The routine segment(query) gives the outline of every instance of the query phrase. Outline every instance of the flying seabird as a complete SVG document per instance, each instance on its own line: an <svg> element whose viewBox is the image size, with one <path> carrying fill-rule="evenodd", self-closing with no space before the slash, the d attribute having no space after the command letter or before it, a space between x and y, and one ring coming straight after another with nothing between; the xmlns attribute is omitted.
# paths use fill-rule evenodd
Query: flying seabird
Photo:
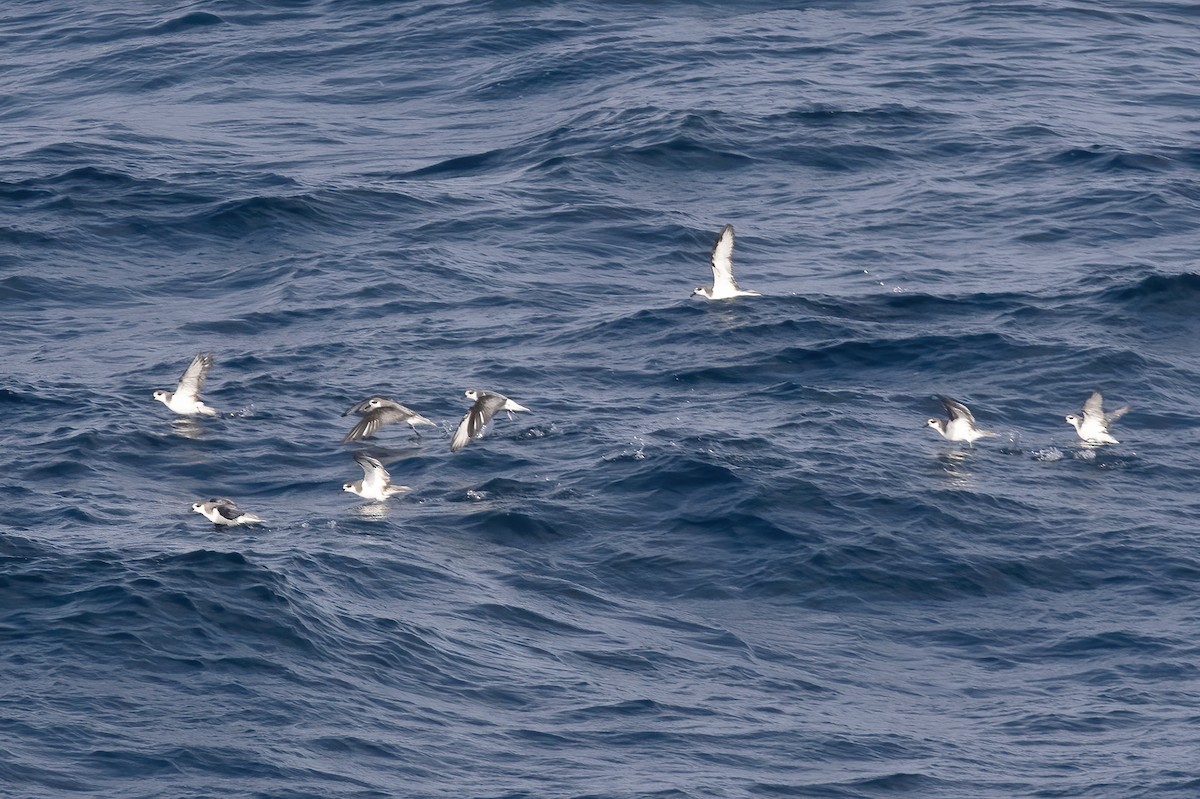
<svg viewBox="0 0 1200 799"><path fill-rule="evenodd" d="M363 470L364 476L362 480L343 484L343 490L357 495L366 499L371 499L382 502L393 495L411 491L408 486L390 484L390 475L381 462L375 458L361 453L353 458Z"/></svg>
<svg viewBox="0 0 1200 799"><path fill-rule="evenodd" d="M212 353L201 353L196 355L181 377L175 392L157 390L153 392L153 397L162 402L175 413L183 415L199 415L218 416L218 412L200 401L198 395L206 377L213 364Z"/></svg>
<svg viewBox="0 0 1200 799"><path fill-rule="evenodd" d="M726 224L719 233L714 245L710 258L713 275L713 287L697 287L693 292L693 296L700 295L710 300L726 299L741 296L762 296L757 292L740 289L734 278L732 270L732 254L734 243L734 230L732 224Z"/></svg>
<svg viewBox="0 0 1200 799"><path fill-rule="evenodd" d="M254 514L241 511L232 500L223 498L215 498L205 502L197 502L192 504L192 510L203 515L215 525L224 526L264 523L264 520Z"/></svg>
<svg viewBox="0 0 1200 799"><path fill-rule="evenodd" d="M470 389L465 392L465 396L474 402L461 421L452 439L451 452L457 452L467 445L471 439L480 436L483 429L498 411L503 410L508 411L511 417L512 412L529 412L529 409L498 393L475 389Z"/></svg>
<svg viewBox="0 0 1200 799"><path fill-rule="evenodd" d="M1128 412L1131 407L1127 404L1106 415L1103 410L1103 398L1101 392L1096 389L1083 404L1082 419L1073 414L1065 416L1065 421L1074 427L1078 435L1083 441L1095 445L1120 443L1108 431L1109 426Z"/></svg>
<svg viewBox="0 0 1200 799"><path fill-rule="evenodd" d="M343 443L363 439L373 435L383 426L391 423L406 422L418 436L416 429L417 425L437 426L434 422L414 411L389 399L377 396L373 396L358 403L343 413L343 417L353 412L361 414L363 418L344 436Z"/></svg>
<svg viewBox="0 0 1200 799"><path fill-rule="evenodd" d="M947 440L956 441L966 441L969 445L975 440L982 437L997 437L997 433L980 430L976 425L976 421L971 412L965 405L949 397L938 396L950 419L931 418L927 420L926 425L934 429Z"/></svg>

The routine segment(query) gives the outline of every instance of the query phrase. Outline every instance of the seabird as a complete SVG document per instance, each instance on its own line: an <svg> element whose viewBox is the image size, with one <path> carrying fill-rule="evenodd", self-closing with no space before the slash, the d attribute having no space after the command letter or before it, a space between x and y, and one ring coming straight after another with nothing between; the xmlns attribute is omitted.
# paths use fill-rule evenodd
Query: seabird
<svg viewBox="0 0 1200 799"><path fill-rule="evenodd" d="M740 289L734 278L732 270L732 254L734 243L734 230L732 224L726 224L719 233L714 245L710 258L713 275L713 287L697 287L693 292L693 296L700 295L710 300L726 299L741 296L762 296L757 292Z"/></svg>
<svg viewBox="0 0 1200 799"><path fill-rule="evenodd" d="M508 411L511 419L511 412L529 412L529 409L498 393L475 389L465 390L465 396L474 402L461 421L452 439L451 452L457 452L467 445L471 439L480 436L483 429L498 411L503 410Z"/></svg>
<svg viewBox="0 0 1200 799"><path fill-rule="evenodd" d="M975 440L982 437L995 437L999 434L993 432L983 431L976 426L976 421L971 412L965 405L949 397L938 396L950 419L931 418L927 420L926 425L934 429L947 440L956 441L966 441L969 445Z"/></svg>
<svg viewBox="0 0 1200 799"><path fill-rule="evenodd" d="M373 396L358 403L343 413L343 417L351 413L361 413L362 419L344 436L343 443L363 439L373 435L382 427L387 424L402 422L408 423L415 434L417 425L437 426L434 422L414 411L389 399L377 396Z"/></svg>
<svg viewBox="0 0 1200 799"><path fill-rule="evenodd" d="M206 377L213 364L212 353L199 353L194 358L181 377L175 391L157 390L153 392L153 397L162 402L175 413L183 415L199 415L218 416L218 412L200 401L198 395Z"/></svg>
<svg viewBox="0 0 1200 799"><path fill-rule="evenodd" d="M264 520L254 514L241 511L232 500L223 498L215 498L205 502L197 502L192 504L192 510L203 515L215 525L224 526L264 523Z"/></svg>
<svg viewBox="0 0 1200 799"><path fill-rule="evenodd" d="M390 475L381 462L375 458L360 453L353 458L363 470L364 476L362 480L351 483L345 483L342 487L344 491L352 493L364 498L382 502L393 495L411 491L408 486L390 484Z"/></svg>
<svg viewBox="0 0 1200 799"><path fill-rule="evenodd" d="M1065 421L1074 427L1078 435L1083 441L1095 445L1120 443L1108 431L1109 426L1131 410L1129 405L1125 405L1106 415L1103 410L1103 398L1101 392L1096 389L1083 404L1082 419L1073 414L1065 416Z"/></svg>

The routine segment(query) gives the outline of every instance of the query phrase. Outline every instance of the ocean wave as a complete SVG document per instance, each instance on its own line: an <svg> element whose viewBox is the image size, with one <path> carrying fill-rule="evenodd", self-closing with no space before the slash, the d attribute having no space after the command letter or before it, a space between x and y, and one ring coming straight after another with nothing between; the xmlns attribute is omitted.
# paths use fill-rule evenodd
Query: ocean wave
<svg viewBox="0 0 1200 799"><path fill-rule="evenodd" d="M1184 308L1195 301L1200 292L1200 274L1190 273L1163 275L1150 275L1130 285L1110 288L1103 293L1101 299L1106 302L1120 303L1145 312L1182 312Z"/></svg>
<svg viewBox="0 0 1200 799"><path fill-rule="evenodd" d="M334 797L833 795L1136 796L1189 791L1172 741L1187 740L1194 618L1197 414L1194 93L1179 81L1196 59L1191 10L1150 2L1119 9L1060 4L1031 12L1004 3L907 5L668 3L275 4L222 0L211 7L97 10L43 2L0 20L6 67L0 245L0 631L6 692L0 779L13 796L47 799L66 793ZM343 444L347 406L378 391L436 420L419 438L397 425L362 443ZM468 386L499 390L532 409L451 453ZM712 303L688 294L709 279L712 238L724 223L736 226L738 279L764 296ZM153 399L202 350L217 360L201 393L221 416L182 420ZM1120 445L1087 447L1064 420L1094 389L1133 409L1114 426ZM941 393L963 400L998 438L962 445L927 429ZM377 457L412 492L375 504L345 493L359 452ZM220 529L190 509L211 496L229 496L268 523Z"/></svg>

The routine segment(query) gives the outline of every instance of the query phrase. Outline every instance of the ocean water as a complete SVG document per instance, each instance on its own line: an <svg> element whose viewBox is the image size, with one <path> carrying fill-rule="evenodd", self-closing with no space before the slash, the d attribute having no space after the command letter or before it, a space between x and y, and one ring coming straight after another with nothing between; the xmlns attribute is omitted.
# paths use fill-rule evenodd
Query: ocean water
<svg viewBox="0 0 1200 799"><path fill-rule="evenodd" d="M1167 2L308 2L82 3L18 0L0 18L0 796L27 799L77 796L318 798L455 797L1187 798L1200 796L1200 400L1200 6ZM393 426L363 444L343 445L344 409L374 392L395 398L439 422L419 439ZM473 386L500 391L530 408L454 455L447 447ZM183 423L153 399L202 350L216 357L203 396L222 416ZM713 236L733 223L738 280L766 296L711 303L688 295L707 280ZM1064 421L1094 389L1133 409L1114 426L1118 446L1084 448ZM343 492L360 450L379 457L412 492L378 506ZM924 427L943 393L965 401L995 437L964 448ZM268 524L217 530L189 506L227 495Z"/></svg>

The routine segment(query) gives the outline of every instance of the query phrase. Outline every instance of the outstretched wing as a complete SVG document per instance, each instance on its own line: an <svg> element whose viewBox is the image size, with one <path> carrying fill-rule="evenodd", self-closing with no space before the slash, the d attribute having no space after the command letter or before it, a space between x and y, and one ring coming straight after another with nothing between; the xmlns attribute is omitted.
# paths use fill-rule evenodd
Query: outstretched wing
<svg viewBox="0 0 1200 799"><path fill-rule="evenodd" d="M974 426L975 420L970 410L962 403L951 398L939 395L939 399L943 405L951 421L958 419L965 419Z"/></svg>
<svg viewBox="0 0 1200 799"><path fill-rule="evenodd" d="M383 486L387 485L390 480L390 474L379 460L373 457L362 454L358 454L354 459L363 470L364 474L364 487L367 485L378 485Z"/></svg>
<svg viewBox="0 0 1200 799"><path fill-rule="evenodd" d="M344 417L352 413L358 413L360 414L366 411L371 400L376 399L376 397L372 396L357 403L342 413L341 416Z"/></svg>
<svg viewBox="0 0 1200 799"><path fill-rule="evenodd" d="M458 426L451 441L451 451L456 452L460 450L468 444L472 436L471 429L475 418L474 405L463 417Z"/></svg>
<svg viewBox="0 0 1200 799"><path fill-rule="evenodd" d="M1103 409L1103 398L1101 392L1096 389L1085 402L1082 410L1085 422L1090 422L1099 425L1103 428L1106 424L1106 419Z"/></svg>
<svg viewBox="0 0 1200 799"><path fill-rule="evenodd" d="M456 452L462 449L473 438L479 435L483 429L494 416L507 402L506 398L496 395L483 393L479 395L476 401L464 416L454 434L451 444L451 451Z"/></svg>
<svg viewBox="0 0 1200 799"><path fill-rule="evenodd" d="M384 425L408 421L413 418L419 423L433 425L434 423L421 416L414 411L394 401L373 397L359 403L347 411L343 416L353 412L363 413L363 417L344 437L343 442L363 439L375 434ZM376 399L382 405L367 411L369 403Z"/></svg>
<svg viewBox="0 0 1200 799"><path fill-rule="evenodd" d="M1111 424L1115 422L1127 413L1131 409L1131 405L1126 404L1112 411L1105 416L1105 420L1107 424Z"/></svg>
<svg viewBox="0 0 1200 799"><path fill-rule="evenodd" d="M343 438L343 443L367 438L373 435L383 426L382 409L375 409L365 414Z"/></svg>
<svg viewBox="0 0 1200 799"><path fill-rule="evenodd" d="M726 224L719 233L714 245L710 259L713 275L714 286L713 291L715 295L721 293L717 288L724 286L735 290L739 289L733 276L732 256L735 238L732 224Z"/></svg>
<svg viewBox="0 0 1200 799"><path fill-rule="evenodd" d="M213 364L213 359L211 353L201 353L196 355L181 377L174 395L189 402L195 402L197 399L206 377Z"/></svg>

